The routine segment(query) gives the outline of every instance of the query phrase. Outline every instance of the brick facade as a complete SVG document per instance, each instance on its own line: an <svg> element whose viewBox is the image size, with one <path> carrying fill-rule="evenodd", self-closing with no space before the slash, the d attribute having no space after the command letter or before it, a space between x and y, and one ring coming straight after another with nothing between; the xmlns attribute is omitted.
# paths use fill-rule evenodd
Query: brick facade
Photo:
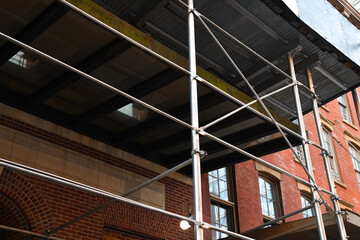
<svg viewBox="0 0 360 240"><path fill-rule="evenodd" d="M110 200L106 198L13 171L5 168L0 176L1 209L0 224L44 234L46 230L56 227ZM57 232L55 236L67 239L193 239L193 230L182 231L179 227L179 221L167 216L156 213L123 203L116 203L88 217ZM340 171L341 181L336 181L337 191L342 198L343 202L355 206L351 209L356 212L360 211L360 194L351 157L347 151L349 147L343 136L348 132L355 136L360 138L359 127L351 94L348 94L348 102L353 121L352 125L342 120L337 100L326 105L320 112L335 126L332 133L339 142L334 141L334 148ZM254 161L249 161L235 165L233 173L235 200L235 231L244 232L262 223L262 219L258 180L259 174L273 174L258 170ZM156 172L81 143L1 113L0 118L0 124L10 129L21 132L35 138L78 153L85 156L89 156L117 167L140 175L147 178L157 176ZM192 186L169 177L159 181L165 185L165 209L185 216L192 211ZM303 190L295 180L281 173L281 179L278 183L278 189L280 200L281 214L286 214L301 208L300 194ZM307 180L307 176L298 162L294 160L292 151L286 150L262 158L302 178ZM310 150L315 173L315 178L319 186L328 189L325 175L323 160L319 155L320 151L311 145ZM204 174L202 178L204 221L211 222L208 176ZM311 141L319 143L312 113L305 116L305 124ZM0 231L0 239L26 239L27 235L6 231ZM286 222L302 218L301 213L286 220ZM205 229L205 239L211 239L211 231ZM323 194L326 201L331 205L330 199L327 195ZM326 207L322 206L324 213Z"/></svg>
<svg viewBox="0 0 360 240"><path fill-rule="evenodd" d="M4 225L27 230L42 234L47 230L52 229L104 203L109 199L38 178L13 171L5 168L0 175L0 206L1 210L0 225ZM193 233L191 229L184 231L179 228L179 221L167 216L127 204L118 202L92 215L57 232L55 236L66 239L175 239L193 239ZM19 131L67 149L95 158L131 172L138 174L147 178L151 178L157 175L155 172L74 141L2 114L0 118L0 124L14 130ZM192 186L166 176L161 182L165 185L165 210L184 215L192 208ZM27 235L6 231L0 231L0 239L26 239ZM110 226L112 230L105 227Z"/></svg>

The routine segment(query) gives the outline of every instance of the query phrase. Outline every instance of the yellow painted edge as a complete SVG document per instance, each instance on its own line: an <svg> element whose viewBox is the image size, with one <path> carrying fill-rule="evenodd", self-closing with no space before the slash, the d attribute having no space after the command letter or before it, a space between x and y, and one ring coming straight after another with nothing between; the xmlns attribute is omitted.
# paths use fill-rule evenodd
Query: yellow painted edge
<svg viewBox="0 0 360 240"><path fill-rule="evenodd" d="M134 40L144 46L150 49L166 58L184 68L188 69L188 60L179 54L162 44L152 38L138 29L124 21L118 17L90 0L65 0L68 2L113 28ZM218 78L201 67L197 67L197 71L198 75L220 89L241 101L245 103L250 103L253 99L239 90L235 87ZM271 110L270 111L276 121L290 129L296 132L300 132L298 126L292 123L292 122L278 114L275 111ZM266 115L265 111L259 103L255 103L250 106L265 115Z"/></svg>

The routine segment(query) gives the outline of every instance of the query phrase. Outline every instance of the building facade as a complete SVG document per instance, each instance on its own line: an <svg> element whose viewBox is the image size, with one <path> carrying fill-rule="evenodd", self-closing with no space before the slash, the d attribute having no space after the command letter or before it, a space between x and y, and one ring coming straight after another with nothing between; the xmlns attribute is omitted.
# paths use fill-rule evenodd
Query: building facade
<svg viewBox="0 0 360 240"><path fill-rule="evenodd" d="M0 204L0 239L155 239L196 239L193 234L203 231L204 239L318 239L316 215L313 206L319 203L328 239L340 239L335 216L341 216L350 239L360 239L360 132L358 88L360 84L360 58L349 48L360 34L354 17L338 6L343 1L320 1L316 3L344 28L332 35L334 26L321 30L330 23L309 24L315 8L303 13L309 1L299 1L297 11L292 10L283 0L198 2L196 7L221 23L226 30L213 26L221 37L219 42L211 42L205 30L197 32L198 66L196 75L190 79L198 81L200 128L190 121L190 104L195 108L194 99L190 101L187 50L187 24L184 20L190 14L198 14L180 1L33 0L29 1L4 1L0 3ZM310 179L304 170L305 160L303 142L308 143L315 184L303 184ZM315 95L320 102L321 131L317 132L311 105ZM302 136L296 119L298 106L303 107L306 136ZM322 153L327 155L330 176L335 185L336 194L329 189ZM222 55L227 48L241 68L237 73ZM306 71L313 72L316 95L311 91L306 76ZM201 135L200 149L196 149L190 135L191 130L195 136ZM196 155L202 168L194 171L189 165ZM295 86L299 87L300 101L292 100ZM331 202L335 198L343 212L335 212ZM180 228L181 219L191 223L188 229ZM234 31L247 45L225 31ZM191 176L201 172L200 185ZM305 210L280 220L273 221L304 208ZM325 143L322 152L318 135L322 135ZM259 58L258 51L267 59L254 60L252 54ZM218 124L219 118L229 113L229 117ZM342 34L348 39L344 42L336 36ZM288 142L283 140L278 128L282 130ZM194 25L198 28L202 23L201 17ZM202 197L194 202L194 192ZM269 114L279 125L273 126ZM313 200L312 191L316 191L317 201ZM203 219L194 213L200 209ZM265 100L266 108L261 104L260 97ZM215 50L216 43L225 47ZM349 39L350 33L359 34ZM295 147L289 150L288 143ZM180 125L170 122L167 117Z"/></svg>

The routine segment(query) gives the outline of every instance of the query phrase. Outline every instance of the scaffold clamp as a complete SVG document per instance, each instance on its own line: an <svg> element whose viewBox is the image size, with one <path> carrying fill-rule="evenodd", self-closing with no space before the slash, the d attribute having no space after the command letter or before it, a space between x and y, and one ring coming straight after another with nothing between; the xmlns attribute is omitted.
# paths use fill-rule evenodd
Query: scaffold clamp
<svg viewBox="0 0 360 240"><path fill-rule="evenodd" d="M201 159L207 155L207 152L203 150L199 150L195 149L197 150L192 150L191 154L193 157L193 155L198 153L199 154Z"/></svg>

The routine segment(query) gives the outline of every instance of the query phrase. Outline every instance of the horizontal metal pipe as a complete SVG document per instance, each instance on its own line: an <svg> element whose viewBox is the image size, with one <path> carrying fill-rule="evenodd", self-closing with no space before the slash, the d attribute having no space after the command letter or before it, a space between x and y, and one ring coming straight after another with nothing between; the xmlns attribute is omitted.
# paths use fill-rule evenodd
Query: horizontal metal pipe
<svg viewBox="0 0 360 240"><path fill-rule="evenodd" d="M253 50L245 44L219 26L211 20L197 11L195 11L195 14L208 22L220 31L222 32L228 37L240 45L255 56L270 66L281 74L285 77L291 80L293 80L293 78L282 70L269 61Z"/></svg>
<svg viewBox="0 0 360 240"><path fill-rule="evenodd" d="M240 153L256 161L261 163L266 166L286 175L310 187L314 187L314 184L312 184L305 180L290 173L285 170L270 163L264 160L233 145L211 134L201 130L200 134L207 137L211 139Z"/></svg>
<svg viewBox="0 0 360 240"><path fill-rule="evenodd" d="M224 120L229 117L244 109L244 108L251 107L249 106L255 103L259 101L258 100L254 100L236 109L221 117L206 125L200 128L204 130L223 120ZM295 83L291 83L293 84L288 85L276 90L261 97L260 98L260 99L264 99L271 96L288 88L292 86Z"/></svg>
<svg viewBox="0 0 360 240"><path fill-rule="evenodd" d="M48 180L52 181L78 189L88 192L108 197L113 198L119 201L162 214L181 220L183 220L202 226L226 233L235 237L247 240L254 240L250 238L243 238L244 236L212 226L211 224L204 222L198 222L191 218L187 217L171 212L141 203L109 192L84 184L68 179L37 169L30 167L17 163L1 158L0 159L0 166L8 168L28 174ZM57 240L63 240L61 239L54 239Z"/></svg>
<svg viewBox="0 0 360 240"><path fill-rule="evenodd" d="M58 240L65 240L60 238L55 237L51 237L41 234L26 230L16 228L2 225L0 225L0 229L21 233L29 235L43 239Z"/></svg>
<svg viewBox="0 0 360 240"><path fill-rule="evenodd" d="M176 68L180 70L189 75L190 75L190 71L173 62L159 54L143 45L137 42L131 38L111 27L96 18L82 10L70 3L65 0L56 0L67 6L76 12L77 12L96 23L102 27L108 30L118 36L128 41L138 47L153 55L158 58Z"/></svg>
<svg viewBox="0 0 360 240"><path fill-rule="evenodd" d="M189 124L153 106L134 97L98 79L69 65L49 55L30 46L11 37L1 32L0 33L0 37L1 37L18 45L47 59L59 65L60 65L69 70L84 77L89 80L94 82L127 98L145 107L150 109L155 112L160 114L190 129L196 130Z"/></svg>
<svg viewBox="0 0 360 240"><path fill-rule="evenodd" d="M203 84L212 89L236 103L240 105L245 106L246 104L238 99L225 92L209 82L199 76L196 76L196 79ZM279 123L278 122L279 127L284 130L288 133L301 140L303 140L316 147L322 150L326 150L317 144L308 140L304 138L299 134L283 125ZM267 116L252 108L247 106L246 108L250 111L271 123L273 123L273 121Z"/></svg>
<svg viewBox="0 0 360 240"><path fill-rule="evenodd" d="M297 214L305 211L314 207L313 203L312 205L311 203L309 206L302 208L293 212L280 217L273 220L260 225L256 227L251 229L244 232L244 234L247 234L262 228L269 225L274 224L289 217L293 216Z"/></svg>
<svg viewBox="0 0 360 240"><path fill-rule="evenodd" d="M135 187L121 196L124 197L128 196L144 187L145 187L156 181L158 181L163 178L176 171L179 170L188 165L192 162L192 158L189 159L174 167L162 173L151 179L150 179L143 183ZM110 205L116 201L115 199L111 199L111 200L87 212L63 224L53 229L48 231L49 234L52 234L88 216Z"/></svg>
<svg viewBox="0 0 360 240"><path fill-rule="evenodd" d="M212 229L212 230L227 234L227 235L235 237L239 239L248 240L255 240L255 239L245 236L241 234L235 233L221 228L210 225L205 224L204 227L205 228Z"/></svg>

